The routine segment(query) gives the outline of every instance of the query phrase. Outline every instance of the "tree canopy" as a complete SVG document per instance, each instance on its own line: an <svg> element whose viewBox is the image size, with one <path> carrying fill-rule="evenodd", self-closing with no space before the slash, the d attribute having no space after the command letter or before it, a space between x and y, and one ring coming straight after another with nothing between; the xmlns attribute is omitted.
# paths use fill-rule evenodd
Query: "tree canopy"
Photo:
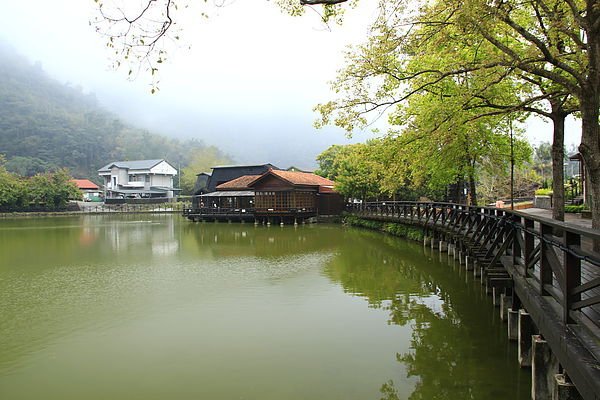
<svg viewBox="0 0 600 400"><path fill-rule="evenodd" d="M556 128L552 159L558 164L563 146L560 130L565 116L576 111L582 122L581 144L579 150L585 162L591 185L593 226L600 229L600 9L596 0L533 0L526 2L511 0L461 0L439 1L379 0L379 13L366 44L349 52L347 63L332 86L339 98L316 107L321 114L320 125L332 123L351 131L357 127L364 127L375 117L390 113L392 124L404 128L411 121L401 111L407 109L406 101L416 96L437 96L444 104L452 97L452 110L462 109L443 122L458 125L488 116L511 114L505 118L512 122L522 119L527 112L537 112L553 120ZM338 16L349 1L279 0L278 5L294 15L299 14L304 6L319 4L323 6L323 16L325 20ZM124 33L138 40L124 45L146 47L129 27ZM166 11L160 27L170 29L173 21ZM442 137L439 125L426 134ZM141 18L125 20L129 26L141 22ZM554 165L555 182L563 177ZM166 0L162 4L168 8L176 3ZM483 133L481 124L470 131ZM107 23L115 25L116 20L105 19ZM160 50L156 62L162 61ZM120 35L108 35L113 40Z"/></svg>
<svg viewBox="0 0 600 400"><path fill-rule="evenodd" d="M38 64L32 64L9 48L0 44L0 153L6 156L5 170L24 176L33 176L39 173L57 171L64 167L75 177L98 180L97 170L108 162L121 160L154 159L164 158L185 168L200 153L207 152L221 159L229 159L217 149L194 139L178 140L130 126L99 106L93 94L84 94L79 87L59 83L47 76Z"/></svg>

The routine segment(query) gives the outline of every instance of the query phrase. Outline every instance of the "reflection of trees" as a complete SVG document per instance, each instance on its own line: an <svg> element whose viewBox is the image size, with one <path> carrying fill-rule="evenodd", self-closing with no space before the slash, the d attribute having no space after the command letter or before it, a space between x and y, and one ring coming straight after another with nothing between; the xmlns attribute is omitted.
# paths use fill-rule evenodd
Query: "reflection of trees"
<svg viewBox="0 0 600 400"><path fill-rule="evenodd" d="M493 318L489 300L476 288L476 284L464 280L448 266L428 258L420 246L374 232L348 230L344 235L345 242L338 256L331 260L324 272L332 279L341 284L346 292L364 296L370 307L381 308L389 311L389 323L397 325L412 325L411 351L404 354L397 354L397 360L407 367L407 377L419 377L410 399L459 399L528 398L528 377L514 365L514 357L508 358L506 354L508 344L505 335ZM393 381L388 381L381 386L380 390L383 400L396 400L400 398ZM515 384L523 379L524 385Z"/></svg>

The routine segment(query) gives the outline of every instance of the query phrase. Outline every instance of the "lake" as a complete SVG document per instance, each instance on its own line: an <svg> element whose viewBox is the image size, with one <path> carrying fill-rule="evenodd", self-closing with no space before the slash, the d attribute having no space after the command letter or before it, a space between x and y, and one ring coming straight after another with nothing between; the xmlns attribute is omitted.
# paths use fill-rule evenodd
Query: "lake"
<svg viewBox="0 0 600 400"><path fill-rule="evenodd" d="M379 233L336 225L256 226L252 224L192 223L177 215L136 214L0 220L0 400L130 399L426 399L530 399L530 371L518 369L515 345L507 341L506 328L480 284L443 255L413 243Z"/></svg>

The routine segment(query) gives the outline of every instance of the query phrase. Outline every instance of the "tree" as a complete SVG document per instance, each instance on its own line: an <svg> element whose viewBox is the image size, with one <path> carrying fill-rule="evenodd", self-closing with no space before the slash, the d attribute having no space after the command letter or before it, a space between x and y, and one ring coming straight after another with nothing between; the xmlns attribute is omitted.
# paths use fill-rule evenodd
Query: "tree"
<svg viewBox="0 0 600 400"><path fill-rule="evenodd" d="M533 167L541 175L543 187L547 187L548 171L552 165L552 144L548 142L541 142L534 150L534 163Z"/></svg>
<svg viewBox="0 0 600 400"><path fill-rule="evenodd" d="M336 160L345 147L341 145L333 145L318 155L316 159L320 167L315 171L315 174L322 176L331 180L335 181L339 172L336 168Z"/></svg>
<svg viewBox="0 0 600 400"><path fill-rule="evenodd" d="M193 191L197 175L200 173L210 171L212 167L231 163L232 161L230 157L222 153L220 150L213 146L211 146L197 149L191 154L191 158L187 166L181 170L181 188L183 194L193 194Z"/></svg>
<svg viewBox="0 0 600 400"><path fill-rule="evenodd" d="M509 0L462 0L430 2L419 2L411 8L408 1L380 2L380 8L390 10L380 18L390 28L378 29L370 43L387 42L388 51L381 51L377 57L367 57L371 62L366 69L345 69L335 89L350 93L349 100L342 104L326 103L318 109L326 115L336 110L353 117L342 122L352 129L351 122L364 123L366 114L387 109L436 83L448 78L457 79L464 74L478 72L497 74L497 82L503 82L507 78L521 80L539 88L538 94L520 103L498 103L513 110L524 109L533 101L548 100L551 106L549 116L558 127L554 133L560 133L564 117L579 108L582 121L582 136L580 150L588 169L594 200L592 206L593 226L600 229L600 131L598 118L600 102L600 10L595 0L575 1L555 0L551 1L533 0L525 3ZM441 62L437 68L407 69L408 60L422 56L437 57ZM353 88L347 78L361 76L369 78L379 77L380 86ZM563 145L560 135L555 135L554 160L559 160ZM456 61L442 55L449 55L448 50L459 56ZM473 56L467 63L461 56L465 51ZM553 172L558 179L561 169L556 165ZM368 53L373 46L366 46L360 56ZM573 97L576 109L571 107L569 97ZM366 93L368 97L355 101ZM359 60L358 55L350 62ZM422 46L411 46L411 42ZM403 57L392 57L399 53ZM392 17L394 23L387 22ZM491 109L495 103L488 104ZM484 47L486 51L478 53Z"/></svg>
<svg viewBox="0 0 600 400"><path fill-rule="evenodd" d="M382 52L366 76L380 76L384 82L383 89L388 92L397 89L410 80L430 77L428 83L412 86L410 90L397 92L392 101L377 103L366 101L348 104L348 108L360 108L356 116L360 122L366 112L383 110L404 100L411 95L426 89L430 84L471 72L499 72L501 81L517 72L522 78L540 82L550 92L542 92L540 99L559 99L561 103L569 95L576 99L582 122L582 134L579 149L587 168L592 194L592 226L600 230L600 8L595 0L533 0L526 2L511 0L457 0L430 2L425 0L414 2L405 0L389 1L381 0L380 9L389 11L380 22L391 16L403 15L391 29L378 32L377 41L392 33L397 40L390 40L390 53ZM474 57L466 64L458 65L448 58L438 68L410 71L398 69L379 71L380 66L387 66L387 60L399 52L409 57L419 54L417 46L408 46L404 38L409 36L423 42L445 46L445 51L453 48L446 43L453 43L455 55L470 49ZM111 40L133 33L135 40L124 45L143 47L147 45L135 36L136 30L129 26L142 21L143 12L130 19L123 14L114 19L104 18L110 23L125 22L127 27L123 35L109 34ZM283 0L279 3L289 3L291 12L303 4L325 4L325 7L340 6L344 1L321 1ZM172 22L168 7L175 4L169 0L165 0L168 12L163 12L162 27L171 28ZM495 52L486 52L486 57L479 56L476 51L484 44L493 48ZM411 31L420 26L431 28L415 36ZM363 87L356 90L365 90L377 99L378 92ZM393 61L400 66L405 65L405 59L396 57ZM321 111L326 112L335 105L322 105ZM555 148L555 160L561 149ZM156 62L162 61L160 50ZM160 32L151 38L162 38Z"/></svg>
<svg viewBox="0 0 600 400"><path fill-rule="evenodd" d="M517 93L525 92L515 79L506 79L504 71L493 63L484 70L469 69L474 60L485 60L493 49L489 46L481 45L481 39L463 34L458 28L445 32L454 37L461 37L460 42L440 37L433 39L439 29L434 23L416 26L410 35L403 30L405 16L397 17L392 6L390 13L383 13L377 21L367 42L348 55L348 63L333 85L334 90L343 95L338 99L316 107L322 116L317 126L334 123L351 133L354 128L364 128L370 123L368 119L371 114L376 114L375 118L386 112L391 126L399 126L388 134L395 144L396 152L389 157L402 159L403 173L408 176L412 186L419 186L426 182L430 189L440 189L458 181L469 182L471 202L477 203L477 177L482 158L490 154L499 164L506 164L510 157L509 122L494 109L485 109L479 104L473 104L473 100L479 98L500 103L518 102Z"/></svg>
<svg viewBox="0 0 600 400"><path fill-rule="evenodd" d="M168 44L179 41L182 33L177 22L181 12L189 12L194 4L191 0L145 0L133 3L126 0L111 2L100 0L94 0L97 6L97 14L90 22L95 28L98 33L107 39L106 46L113 52L114 58L113 67L118 68L124 65L128 67L128 76L134 78L143 70L149 72L153 78L152 94L158 89L157 73L161 64L167 61L168 53ZM319 12L324 23L339 17L343 14L342 3L357 1L354 0L277 0L274 2L284 11L291 15L298 16L303 14L306 7L320 7ZM200 9L196 10L202 18L208 18L208 11L205 6L209 1L199 2ZM218 7L224 6L225 2L214 0L214 5Z"/></svg>
<svg viewBox="0 0 600 400"><path fill-rule="evenodd" d="M24 186L18 176L7 171L4 166L5 158L1 153L0 156L0 210L14 210L23 207L24 203Z"/></svg>
<svg viewBox="0 0 600 400"><path fill-rule="evenodd" d="M66 169L61 169L53 173L48 173L38 174L30 178L26 182L27 189L26 193L28 202L35 208L41 208L49 210L60 210L65 208L70 199L81 199L81 193L74 183L70 181L70 175Z"/></svg>
<svg viewBox="0 0 600 400"><path fill-rule="evenodd" d="M566 0L520 2L509 0L497 0L490 3L481 0L453 2L458 18L501 52L502 56L499 60L505 65L517 69L534 77L547 80L575 98L579 104L579 109L582 122L582 134L579 149L587 168L592 196L592 226L596 229L600 229L600 127L599 123L600 105L600 9L596 0L586 0L578 1ZM600 250L600 243L595 243L596 250ZM524 46L528 51L521 51Z"/></svg>

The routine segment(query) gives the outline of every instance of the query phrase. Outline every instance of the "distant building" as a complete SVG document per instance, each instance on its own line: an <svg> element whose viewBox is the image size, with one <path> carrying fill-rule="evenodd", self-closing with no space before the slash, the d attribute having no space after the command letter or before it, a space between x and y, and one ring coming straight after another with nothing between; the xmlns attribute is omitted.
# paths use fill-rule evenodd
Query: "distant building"
<svg viewBox="0 0 600 400"><path fill-rule="evenodd" d="M257 175L245 175L217 185L214 191L194 197L192 208L187 215L191 220L210 219L235 220L257 220L269 221L274 218L282 221L294 221L302 220L319 215L335 215L340 214L344 207L344 201L341 195L334 190L334 182L330 180L311 173L269 169L265 172Z"/></svg>
<svg viewBox="0 0 600 400"><path fill-rule="evenodd" d="M199 195L203 194L207 192L208 185L211 175L211 173L203 172L196 175L197 177L192 193L194 195Z"/></svg>
<svg viewBox="0 0 600 400"><path fill-rule="evenodd" d="M245 175L260 175L270 170L279 170L279 168L269 163L264 164L252 165L238 165L216 166L212 168L212 173L208 182L205 193L215 192L217 186Z"/></svg>
<svg viewBox="0 0 600 400"><path fill-rule="evenodd" d="M84 201L91 201L96 199L100 197L102 192L99 186L89 180L85 179L70 179L78 188L82 192L82 196Z"/></svg>
<svg viewBox="0 0 600 400"><path fill-rule="evenodd" d="M177 174L177 170L164 159L151 160L119 161L110 163L99 169L98 173L102 178L104 182L104 190L106 199L128 199L151 198L162 198L169 199L174 197L179 190L173 187L173 179Z"/></svg>
<svg viewBox="0 0 600 400"><path fill-rule="evenodd" d="M296 215L310 216L340 214L344 205L343 199L333 188L335 182L312 173L275 170L271 170L249 183L248 187L255 190L255 216L268 216L275 215L279 216Z"/></svg>
<svg viewBox="0 0 600 400"><path fill-rule="evenodd" d="M570 175L568 172L570 171L565 171L565 178L569 175L572 178L577 176L580 180L581 184L581 188L580 199L583 204L591 204L591 191L589 186L590 184L586 172L586 168L584 160L581 153L577 152L569 156L569 160L570 164L567 166L571 168ZM578 169L577 173L575 173L574 168L577 167Z"/></svg>
<svg viewBox="0 0 600 400"><path fill-rule="evenodd" d="M192 208L201 208L200 199L199 195L203 195L216 192L218 186L244 176L253 175L259 176L271 169L280 169L269 163L265 164L249 165L234 165L218 166L212 167L212 173L203 172L197 175L197 179L194 188L192 204ZM224 199L214 199L217 201L228 201ZM222 196L222 193L215 196Z"/></svg>

